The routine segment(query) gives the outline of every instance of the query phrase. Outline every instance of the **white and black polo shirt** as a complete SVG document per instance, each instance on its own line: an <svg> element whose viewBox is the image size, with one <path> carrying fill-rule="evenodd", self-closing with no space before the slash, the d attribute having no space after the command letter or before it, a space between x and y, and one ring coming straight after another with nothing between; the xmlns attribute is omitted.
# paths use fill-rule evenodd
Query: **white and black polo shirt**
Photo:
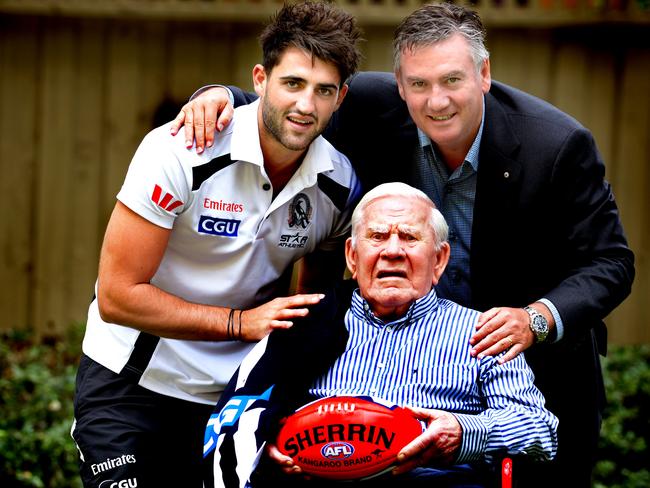
<svg viewBox="0 0 650 488"><path fill-rule="evenodd" d="M330 248L347 235L353 205L359 197L360 187L349 161L320 136L312 143L300 167L275 199L264 167L258 132L257 113L259 102L237 108L231 125L216 136L214 146L199 154L185 148L183 135L169 136L169 124L154 130L145 137L133 158L118 199L136 213L155 224L172 230L168 246L159 268L151 282L161 289L192 302L242 309L252 308L277 295L276 281L292 263L311 251ZM132 328L102 322L95 299L91 305L83 348L85 354L117 373L127 370L134 374L142 386L159 393L191 401L213 404L242 360L253 344L230 341L210 342L176 340L154 337Z"/></svg>

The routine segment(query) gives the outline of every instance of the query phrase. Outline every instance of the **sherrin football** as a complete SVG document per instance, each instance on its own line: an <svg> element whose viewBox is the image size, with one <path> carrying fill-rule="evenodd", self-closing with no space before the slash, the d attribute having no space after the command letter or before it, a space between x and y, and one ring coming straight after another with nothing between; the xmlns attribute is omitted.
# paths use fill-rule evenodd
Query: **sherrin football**
<svg viewBox="0 0 650 488"><path fill-rule="evenodd" d="M348 480L359 479L378 475L392 467L400 450L423 431L422 424L406 409L399 407L390 407L374 401L368 397L339 396L324 398L305 405L286 418L276 440L276 445L281 452L291 457L296 465L300 466L303 472L315 476L336 480Z"/></svg>

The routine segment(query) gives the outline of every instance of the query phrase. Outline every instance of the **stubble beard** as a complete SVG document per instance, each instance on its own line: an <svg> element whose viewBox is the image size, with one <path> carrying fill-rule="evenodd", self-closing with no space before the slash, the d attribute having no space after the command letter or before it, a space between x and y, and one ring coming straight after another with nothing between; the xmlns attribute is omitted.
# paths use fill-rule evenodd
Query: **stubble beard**
<svg viewBox="0 0 650 488"><path fill-rule="evenodd" d="M274 139L287 149L295 151L301 151L307 149L312 142L322 133L322 129L318 126L317 119L314 123L314 128L311 134L306 134L304 139L299 142L292 142L285 129L282 124L286 117L287 113L282 113L271 104L265 97L262 109L262 117L265 129Z"/></svg>

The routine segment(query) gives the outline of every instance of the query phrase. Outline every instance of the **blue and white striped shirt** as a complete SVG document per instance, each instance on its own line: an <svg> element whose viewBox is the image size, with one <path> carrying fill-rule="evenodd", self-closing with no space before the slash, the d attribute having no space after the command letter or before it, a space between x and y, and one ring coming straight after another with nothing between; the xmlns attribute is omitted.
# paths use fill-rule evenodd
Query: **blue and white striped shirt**
<svg viewBox="0 0 650 488"><path fill-rule="evenodd" d="M438 298L434 290L412 304L407 314L402 319L386 323L375 317L357 289L345 319L349 337L345 352L337 359L327 373L314 382L310 391L316 398L337 395L367 395L377 397L396 404L443 410L454 413L462 428L463 440L456 463L463 463L480 460L491 451L506 448L544 460L554 457L557 447L557 418L545 408L543 395L533 384L534 377L522 354L502 365L497 364L497 358L489 356L479 359L471 357L469 341L480 313L458 305L453 302Z"/></svg>

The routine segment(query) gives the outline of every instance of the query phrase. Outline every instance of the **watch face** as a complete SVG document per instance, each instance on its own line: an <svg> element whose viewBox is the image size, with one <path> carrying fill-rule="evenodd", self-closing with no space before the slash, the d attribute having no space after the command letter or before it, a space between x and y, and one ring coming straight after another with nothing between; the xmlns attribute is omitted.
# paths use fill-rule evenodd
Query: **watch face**
<svg viewBox="0 0 650 488"><path fill-rule="evenodd" d="M537 336L537 341L544 341L548 333L548 325L546 320L542 315L538 315L534 317L532 323L532 327Z"/></svg>
<svg viewBox="0 0 650 488"><path fill-rule="evenodd" d="M530 327L536 337L536 341L540 342L545 340L547 336L549 331L548 324L544 316L540 314L531 307L526 307L526 311L528 312L531 317Z"/></svg>

